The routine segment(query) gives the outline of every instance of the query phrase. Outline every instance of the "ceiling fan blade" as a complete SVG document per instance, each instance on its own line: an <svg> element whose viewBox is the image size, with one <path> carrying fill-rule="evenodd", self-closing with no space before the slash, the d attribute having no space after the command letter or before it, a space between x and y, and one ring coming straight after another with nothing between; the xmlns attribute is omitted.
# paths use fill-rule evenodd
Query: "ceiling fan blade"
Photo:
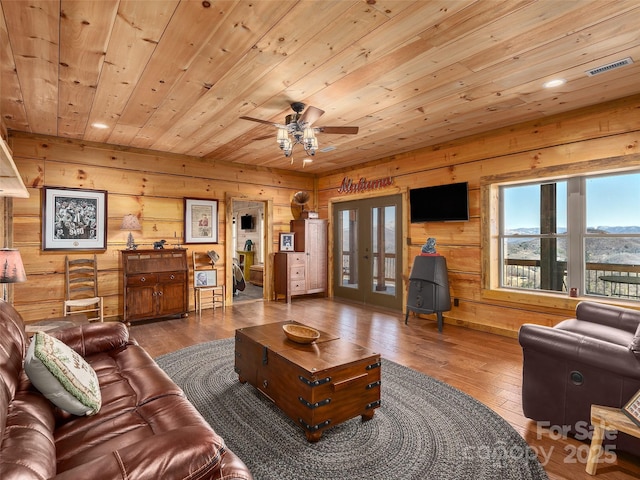
<svg viewBox="0 0 640 480"><path fill-rule="evenodd" d="M242 116L238 118L242 119L260 123L270 125L279 128L286 128L286 125L281 124L263 120L245 116Z"/></svg>
<svg viewBox="0 0 640 480"><path fill-rule="evenodd" d="M241 116L240 119L248 120L251 121L275 126L276 124L272 122L245 116Z"/></svg>
<svg viewBox="0 0 640 480"><path fill-rule="evenodd" d="M325 112L317 107L309 106L304 112L298 121L300 123L306 122L308 125L312 125L316 120L322 116Z"/></svg>
<svg viewBox="0 0 640 480"><path fill-rule="evenodd" d="M322 127L315 127L315 130L321 133L336 134L357 134L359 130L359 127L349 126L324 126Z"/></svg>

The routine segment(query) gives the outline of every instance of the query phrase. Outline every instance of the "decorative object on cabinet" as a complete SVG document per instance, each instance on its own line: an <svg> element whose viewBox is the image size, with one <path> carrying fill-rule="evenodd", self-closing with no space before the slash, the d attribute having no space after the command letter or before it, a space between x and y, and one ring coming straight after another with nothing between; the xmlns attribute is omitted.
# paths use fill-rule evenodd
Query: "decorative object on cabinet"
<svg viewBox="0 0 640 480"><path fill-rule="evenodd" d="M26 282L26 275L21 257L19 251L15 249L4 248L0 250L0 281L3 285L3 300L7 302L7 288L6 284L11 283L17 283Z"/></svg>
<svg viewBox="0 0 640 480"><path fill-rule="evenodd" d="M103 190L86 190L80 189L44 187L42 193L42 250L105 250L107 233L107 192Z"/></svg>
<svg viewBox="0 0 640 480"><path fill-rule="evenodd" d="M280 233L280 244L279 242L281 252L294 251L294 240L295 234L287 232L285 233Z"/></svg>
<svg viewBox="0 0 640 480"><path fill-rule="evenodd" d="M188 316L188 266L185 249L162 250L122 250L123 267L124 303L124 321L127 322L175 316Z"/></svg>
<svg viewBox="0 0 640 480"><path fill-rule="evenodd" d="M437 313L438 330L442 333L443 323L442 312L451 310L451 305L446 260L444 256L435 255L433 256L418 256L414 259L414 263L410 274L405 321L407 325L410 310L416 313L430 314Z"/></svg>
<svg viewBox="0 0 640 480"><path fill-rule="evenodd" d="M69 259L69 257L65 255L65 299L63 303L63 313L65 317L70 315L82 313L86 315L89 322L95 321L104 322L103 302L103 298L98 295L98 281L97 258L95 253L92 258Z"/></svg>
<svg viewBox="0 0 640 480"><path fill-rule="evenodd" d="M287 303L291 301L291 296L325 292L327 281L327 221L323 219L303 219L290 221L291 231L294 235L293 242L294 252L277 252L274 257L274 299L278 299L279 295L285 295Z"/></svg>
<svg viewBox="0 0 640 480"><path fill-rule="evenodd" d="M195 309L200 316L203 306L211 306L214 310L218 306L225 307L225 286L217 284L217 269L214 267L208 252L193 252L192 253L192 258L194 281L193 290L194 288L194 297ZM205 296L210 293L210 299Z"/></svg>
<svg viewBox="0 0 640 480"><path fill-rule="evenodd" d="M244 279L250 278L250 269L254 262L254 256L255 252L251 251L245 251L237 251L238 256L238 260L239 266L242 270L243 275Z"/></svg>
<svg viewBox="0 0 640 480"><path fill-rule="evenodd" d="M130 214L126 214L123 218L121 225L120 230L128 230L129 232L126 245L128 250L134 250L138 247L134 242L132 231L141 231L142 229L141 225L136 215Z"/></svg>
<svg viewBox="0 0 640 480"><path fill-rule="evenodd" d="M310 194L305 191L298 191L293 195L291 209L294 219L298 219L302 218L302 215L305 210L304 208L310 198Z"/></svg>
<svg viewBox="0 0 640 480"><path fill-rule="evenodd" d="M218 243L218 201L209 199L184 198L184 244L205 243Z"/></svg>
<svg viewBox="0 0 640 480"><path fill-rule="evenodd" d="M426 242L422 247L421 250L421 254L436 254L436 239L432 237L429 237Z"/></svg>
<svg viewBox="0 0 640 480"><path fill-rule="evenodd" d="M162 239L164 240L160 240L153 243L153 248L157 250L162 249L164 249L164 245L166 244L166 240Z"/></svg>

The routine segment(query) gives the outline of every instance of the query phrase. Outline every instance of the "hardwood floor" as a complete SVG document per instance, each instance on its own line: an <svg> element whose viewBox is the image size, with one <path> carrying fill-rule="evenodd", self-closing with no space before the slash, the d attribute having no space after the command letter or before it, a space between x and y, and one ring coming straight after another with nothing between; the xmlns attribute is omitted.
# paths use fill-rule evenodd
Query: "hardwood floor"
<svg viewBox="0 0 640 480"><path fill-rule="evenodd" d="M516 339L504 337L445 324L442 334L438 333L435 321L409 317L409 325L404 325L404 314L321 298L297 298L290 304L279 302L248 302L221 309L203 311L201 319L193 313L187 318L131 324L131 335L154 357L191 345L212 340L233 337L236 328L287 320L295 320L339 336L344 339L367 347L379 353L385 358L415 369L450 384L479 400L507 420L530 444L545 467L550 479L581 479L594 478L585 472L588 444L569 438L559 438L522 415L521 402L521 376L522 362L521 349ZM616 480L640 478L640 459L629 455L619 454L616 463L599 464L597 478Z"/></svg>

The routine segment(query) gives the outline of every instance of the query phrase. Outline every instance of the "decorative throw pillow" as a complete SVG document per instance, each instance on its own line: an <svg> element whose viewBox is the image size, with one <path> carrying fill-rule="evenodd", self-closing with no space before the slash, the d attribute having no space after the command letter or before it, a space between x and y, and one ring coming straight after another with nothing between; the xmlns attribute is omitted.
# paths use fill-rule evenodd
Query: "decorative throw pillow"
<svg viewBox="0 0 640 480"><path fill-rule="evenodd" d="M33 385L47 398L58 407L77 416L97 414L101 406L101 397L97 375L91 366L75 351L61 341L43 332L37 332L33 337L25 358L24 365L25 371Z"/></svg>

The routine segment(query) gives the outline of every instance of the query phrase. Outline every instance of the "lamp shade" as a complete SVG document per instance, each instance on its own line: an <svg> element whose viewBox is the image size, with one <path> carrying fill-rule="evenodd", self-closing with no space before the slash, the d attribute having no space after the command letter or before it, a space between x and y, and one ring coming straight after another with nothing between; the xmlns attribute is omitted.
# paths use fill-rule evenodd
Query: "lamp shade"
<svg viewBox="0 0 640 480"><path fill-rule="evenodd" d="M123 217L122 223L120 228L121 230L138 231L142 230L141 224L136 216L132 214L128 214Z"/></svg>
<svg viewBox="0 0 640 480"><path fill-rule="evenodd" d="M20 254L18 250L14 249L2 248L4 249L0 249L0 283L17 283L26 281L26 275Z"/></svg>

